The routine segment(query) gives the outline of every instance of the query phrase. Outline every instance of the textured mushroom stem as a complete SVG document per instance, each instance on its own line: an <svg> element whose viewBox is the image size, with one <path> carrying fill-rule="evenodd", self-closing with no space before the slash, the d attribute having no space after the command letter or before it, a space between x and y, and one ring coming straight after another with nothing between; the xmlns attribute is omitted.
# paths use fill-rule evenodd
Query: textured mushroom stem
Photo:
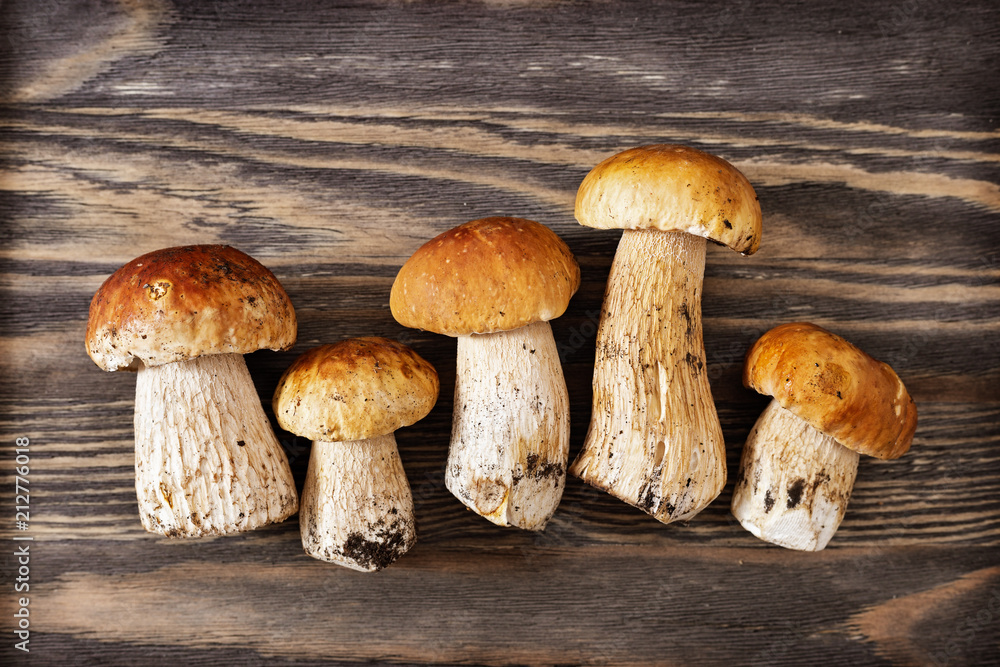
<svg viewBox="0 0 1000 667"><path fill-rule="evenodd" d="M565 484L569 445L569 402L567 389L550 325L546 322L539 322L506 332L458 337L457 371L452 436L445 478L447 488L468 507L496 524L541 531L558 506Z"/></svg>
<svg viewBox="0 0 1000 667"><path fill-rule="evenodd" d="M408 481L400 459L394 433L363 440L338 442L314 441L304 488L300 513L300 526L303 549L312 557L360 571L376 571L387 567L410 549L416 541L413 501Z"/></svg>
<svg viewBox="0 0 1000 667"><path fill-rule="evenodd" d="M569 471L589 484L643 510L664 523L692 518L718 496L726 481L725 444L706 373L701 320L701 295L706 253L706 239L681 232L626 230L622 236L609 276L597 335L591 423L582 450Z"/></svg>
<svg viewBox="0 0 1000 667"><path fill-rule="evenodd" d="M766 541L791 549L817 551L825 547L842 521L856 477L859 455L811 426L772 399L752 429L744 448L731 506L732 513L749 532Z"/></svg>
<svg viewBox="0 0 1000 667"><path fill-rule="evenodd" d="M221 354L149 367L140 367L137 378L135 410L136 484L141 520L146 530L172 537L197 537L246 531L286 519L298 510L298 499L288 460L268 421L241 354Z"/></svg>

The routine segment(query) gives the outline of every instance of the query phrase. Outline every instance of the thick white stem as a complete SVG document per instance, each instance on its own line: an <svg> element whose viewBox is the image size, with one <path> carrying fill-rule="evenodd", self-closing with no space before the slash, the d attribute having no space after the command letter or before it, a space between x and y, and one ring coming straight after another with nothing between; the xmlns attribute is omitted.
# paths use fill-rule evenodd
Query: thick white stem
<svg viewBox="0 0 1000 667"><path fill-rule="evenodd" d="M286 519L298 510L298 499L288 460L268 421L241 354L221 354L150 367L140 367L137 378L135 410L136 484L141 520L146 530L172 537L196 537L246 531Z"/></svg>
<svg viewBox="0 0 1000 667"><path fill-rule="evenodd" d="M609 276L596 343L592 417L583 448L569 471L587 483L647 512L663 523L692 518L718 496L726 481L725 445L707 376L701 322L701 293L705 261L706 239L681 232L661 232L653 230L624 230Z"/></svg>
<svg viewBox="0 0 1000 667"><path fill-rule="evenodd" d="M411 491L398 451L393 433L364 440L337 442L314 441L301 503L300 526L303 549L312 557L360 571L376 571L387 567L410 549L417 540Z"/></svg>
<svg viewBox="0 0 1000 667"><path fill-rule="evenodd" d="M814 428L772 400L751 431L742 453L740 468L731 505L732 513L749 532L766 541L791 549L817 551L825 547L842 521L856 477L859 455Z"/></svg>
<svg viewBox="0 0 1000 667"><path fill-rule="evenodd" d="M452 436L445 477L447 488L468 507L498 525L541 531L557 508L564 489L569 448L569 398L551 328L547 322L540 322L506 332L458 337L457 371Z"/></svg>

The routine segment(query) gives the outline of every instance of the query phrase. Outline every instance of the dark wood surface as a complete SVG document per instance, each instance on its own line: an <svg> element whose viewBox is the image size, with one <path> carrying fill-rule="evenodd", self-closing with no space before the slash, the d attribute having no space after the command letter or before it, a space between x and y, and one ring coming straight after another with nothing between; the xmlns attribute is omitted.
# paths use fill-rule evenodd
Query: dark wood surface
<svg viewBox="0 0 1000 667"><path fill-rule="evenodd" d="M0 140L2 444L2 648L4 664L810 664L996 664L1000 649L1000 5L994 2L796 3L259 2L9 1L0 4ZM665 525L571 478L558 514L541 535L501 529L465 510L442 486L453 392L455 340L399 327L388 312L388 291L398 266L427 238L470 219L499 214L538 219L564 237L581 262L584 282L565 316L554 322L572 399L572 454L579 450L588 420L595 322L618 234L581 228L571 216L575 188L592 165L620 149L653 141L684 143L722 155L746 172L761 199L765 229L760 253L747 259L715 245L709 248L703 306L708 368L727 442L731 480L746 433L767 401L739 384L741 356L759 334L777 323L806 319L836 331L898 370L919 406L920 422L911 453L892 463L863 459L845 522L826 551L807 555L769 546L743 530L727 512L732 486L688 525ZM441 400L425 420L397 434L415 498L420 542L390 569L368 576L313 560L302 553L296 519L250 534L199 541L170 541L141 531L133 486L132 410L134 375L102 373L85 354L83 340L89 298L107 275L137 254L164 246L213 242L234 244L272 268L290 293L300 320L299 342L291 352L250 354L247 362L265 404L287 364L307 347L356 335L387 335L408 343L435 364L442 378ZM16 536L30 535L30 655L14 650ZM31 528L14 530L14 441L30 437ZM301 485L309 443L278 431Z"/></svg>

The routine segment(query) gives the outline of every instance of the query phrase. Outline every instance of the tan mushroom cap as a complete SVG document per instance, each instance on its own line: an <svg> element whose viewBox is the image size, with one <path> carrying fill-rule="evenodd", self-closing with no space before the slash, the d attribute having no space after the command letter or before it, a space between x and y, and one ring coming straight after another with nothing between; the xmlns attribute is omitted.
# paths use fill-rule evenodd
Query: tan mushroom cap
<svg viewBox="0 0 1000 667"><path fill-rule="evenodd" d="M225 245L194 245L157 250L134 259L113 273L96 292L90 304L86 343L87 352L97 365L109 371L135 367L136 359L147 366L155 366L211 354L234 353L244 354L265 348L275 350L287 349L295 343L297 332L296 316L289 297L271 271L243 252Z"/></svg>
<svg viewBox="0 0 1000 667"><path fill-rule="evenodd" d="M887 364L874 359L841 337L811 323L790 323L778 326L765 333L749 350L745 359L743 381L744 385L777 400L781 405L818 430L830 436L849 449L881 459L896 459L910 449L917 423L916 406L899 377Z"/></svg>
<svg viewBox="0 0 1000 667"><path fill-rule="evenodd" d="M536 322L551 320L562 315L580 284L580 268L565 242L547 227L534 221L511 217L490 217L469 222L442 233L419 248L401 268L391 289L390 306L393 316L401 325L451 336L508 331Z"/></svg>
<svg viewBox="0 0 1000 667"><path fill-rule="evenodd" d="M760 205L752 185L740 171L723 159L686 146L666 144L632 148L604 160L590 171L579 186L575 206L575 217L582 225L605 229L657 229L661 231L682 231L718 242L746 255L753 254L759 248L762 226Z"/></svg>
<svg viewBox="0 0 1000 667"><path fill-rule="evenodd" d="M279 424L286 430L309 439L336 442L366 439L389 434L426 416L437 401L440 380L434 367L406 345L382 337L360 337L312 348L297 358L281 377L274 395L272 405Z"/></svg>

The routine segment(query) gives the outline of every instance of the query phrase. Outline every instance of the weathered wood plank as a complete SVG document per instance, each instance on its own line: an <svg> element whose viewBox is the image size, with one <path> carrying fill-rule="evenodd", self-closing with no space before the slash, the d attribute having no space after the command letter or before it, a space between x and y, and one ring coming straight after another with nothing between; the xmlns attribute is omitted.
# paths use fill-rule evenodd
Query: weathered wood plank
<svg viewBox="0 0 1000 667"><path fill-rule="evenodd" d="M774 1L725 3L311 2L95 0L79 3L21 1L0 3L0 461L2 504L12 506L13 438L31 437L32 653L49 664L812 664L990 664L1000 652L1000 347L1000 80L1000 6L978 1L789 6ZM845 521L826 552L800 555L763 544L739 527L727 510L732 486L688 525L665 525L571 478L551 526L541 535L500 530L464 509L442 486L454 383L454 340L398 326L388 312L388 289L399 266L425 239L469 219L496 214L535 218L561 234L581 262L584 284L554 328L570 390L574 455L588 426L595 327L618 234L582 228L572 218L574 192L591 165L622 148L652 142L680 142L723 155L748 174L766 216L762 250L751 258L709 247L703 303L707 366L734 472L743 440L767 400L740 386L741 357L756 337L775 324L802 318L831 328L895 367L919 404L920 423L912 452L896 462L863 461ZM441 400L427 418L397 435L416 505L419 543L393 567L370 578L309 559L301 551L296 521L235 537L177 543L143 533L136 514L131 424L134 376L103 373L85 356L83 342L89 298L108 274L139 253L175 244L234 244L275 270L300 316L299 343L289 353L257 352L246 359L265 406L284 368L306 347L355 335L386 335L414 345L442 374ZM278 431L301 486L310 443ZM4 663L28 663L6 640L0 649Z"/></svg>
<svg viewBox="0 0 1000 667"><path fill-rule="evenodd" d="M914 449L905 457L892 463L863 459L847 516L829 549L883 545L999 545L1000 539L1000 456L993 447L1000 434L1000 405L971 410L965 405L925 403ZM564 499L547 532L539 536L499 530L468 511L443 488L443 473L451 415L451 399L444 396L426 420L397 434L400 451L412 487L421 542L446 549L458 537L462 544L505 547L567 541L573 544L686 544L753 547L757 541L739 527L727 510L733 483L729 483L719 499L687 525L663 526L645 514L570 478ZM76 402L70 407L51 403L42 420L28 417L24 427L41 449L33 479L37 485L36 501L49 508L32 523L37 535L46 539L92 539L94 530L108 530L108 539L150 540L138 524L134 493L131 406L120 400L115 410L77 422L76 415L89 412L89 405ZM743 441L764 402L751 399L740 404L726 404L721 414L729 451L728 466L735 472ZM299 484L304 479L310 442L278 430ZM579 449L586 428L587 412L573 415L572 453ZM65 426L78 423L86 438ZM441 384L446 391L454 384L446 380Z"/></svg>
<svg viewBox="0 0 1000 667"><path fill-rule="evenodd" d="M351 661L363 658L454 664L698 664L722 662L738 645L742 664L804 664L832 655L859 662L907 662L948 651L956 632L978 622L978 635L957 643L956 661L986 660L997 628L977 621L980 612L994 606L1000 574L989 551L973 548L961 566L944 558L940 550L879 547L807 555L756 549L717 550L614 546L536 551L520 549L466 549L432 557L418 544L403 562L371 578L328 567L301 554L289 557L275 540L222 546L216 541L172 547L198 552L181 562L148 544L124 556L92 542L77 546L79 556L105 562L94 571L58 575L59 586L38 596L49 630L39 644L94 640L142 649L159 646L204 650L209 660L234 649L289 659ZM715 584L706 587L699 572L710 567ZM323 614L306 600L331 600ZM931 636L920 631L941 625ZM86 606L86 616L73 611Z"/></svg>

